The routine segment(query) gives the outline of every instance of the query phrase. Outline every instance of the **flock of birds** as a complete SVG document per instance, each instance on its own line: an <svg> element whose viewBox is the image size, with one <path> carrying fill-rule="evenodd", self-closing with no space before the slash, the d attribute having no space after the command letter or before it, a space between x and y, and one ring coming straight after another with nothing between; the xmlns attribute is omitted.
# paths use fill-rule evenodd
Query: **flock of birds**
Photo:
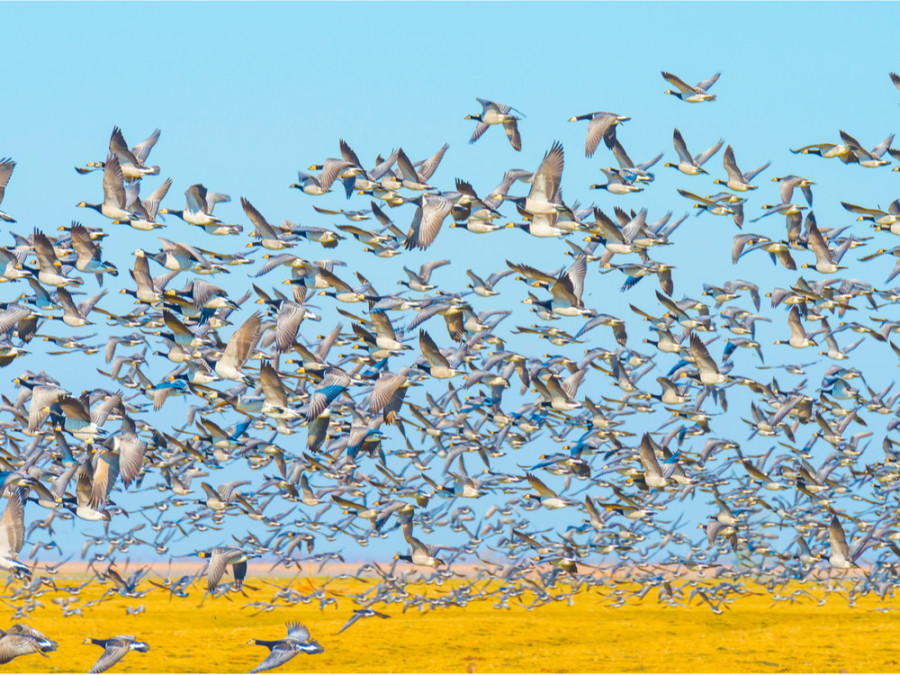
<svg viewBox="0 0 900 675"><path fill-rule="evenodd" d="M83 175L102 175L103 201L77 204L98 213L53 233L37 228L10 232L14 243L0 250L0 279L12 290L0 313L0 366L9 367L38 339L53 343L40 373L26 370L2 396L0 562L18 621L41 607L49 592L66 617L112 597L141 598L151 591L186 599L199 575L172 578L142 568L125 577L116 557L185 555L194 533L220 532L220 546L192 553L205 561L203 598L242 593L249 561L262 558L286 570L341 560L344 546L365 546L398 530L407 544L390 564L371 562L303 593L291 584L278 587L269 603L250 603L259 612L317 602L323 609L338 602L327 586L334 579L367 575L378 582L352 598L357 608L342 631L361 619L389 616L373 607L423 611L491 598L497 607L534 606L605 590L614 606L641 600L654 590L660 603L676 606L698 601L717 613L751 590L746 581L766 584L774 602L799 600L782 592L790 581L828 576L822 601L839 593L852 603L864 594L893 595L898 585L898 393L873 390L860 370L842 363L860 345L900 353L892 337L900 290L840 276L851 250L865 246L861 263L885 254L900 257L889 236L900 235L900 199L886 209L841 202L868 226L821 227L811 210L816 182L806 176L778 176L777 203L749 207L752 182L769 164L744 173L735 148L722 152L722 192L678 190L704 217L725 216L737 226L733 263L760 250L789 270L808 269L790 288L765 288L764 278L703 286L703 299L674 295L674 267L651 257L678 241L671 211L651 222L647 209L583 207L563 201L564 146L555 142L534 171L512 169L484 196L461 179L446 191L433 184L448 145L420 163L411 161L402 148L366 167L343 139L339 158L327 158L290 186L311 197L342 191L369 204L358 210L315 208L318 213L347 220L334 227L273 224L247 197L239 198L245 219L219 217L231 198L194 183L177 209L168 194L174 181L148 162L160 132L131 147L117 126L104 159L76 168ZM400 293L373 286L363 269L350 270L340 252L350 246L383 259L441 246L447 224L483 236L505 228L558 239L572 260L558 270L498 259L491 270L468 270L465 288L451 286L448 258L400 268ZM585 156L596 155L602 141L619 165L603 168L607 182L590 186L618 196L640 193L655 179L651 169L662 157L633 163L620 140L629 116L609 112L572 116L587 123ZM102 598L78 604L83 588L55 581L59 563L41 562L42 553L75 554L56 543L59 520L102 522L103 534L85 534L82 555ZM610 288L603 273L619 270L625 292L643 279L656 277L658 306L615 317L585 302L585 287ZM791 150L875 169L900 159L892 136L870 150L842 130L840 140ZM523 113L483 98L471 142L501 125L514 151L521 150ZM322 653L304 625L290 624L284 640L257 640L270 654L253 672L274 668L300 653ZM755 341L757 322L786 322L790 338L779 342L813 354L805 364L764 365L763 356L786 354ZM20 622L0 637L0 664L24 654L46 654L58 645ZM665 163L701 185L724 141L694 156L678 128L672 134L677 161ZM131 635L86 641L105 648L92 673L150 646ZM718 75L690 86L672 73L661 73L673 88L666 92L688 103L711 103ZM136 249L127 275L104 257L104 239L132 228ZM507 348L513 336L537 336L560 353L536 355ZM504 324L514 314L495 298L526 303L539 321L527 327ZM245 265L249 272L238 296L207 280ZM887 416L880 458L863 457L875 415ZM680 501L702 503L709 519L699 528L683 526ZM783 383L817 361L833 361L820 382ZM134 298L126 314L102 308L111 289ZM79 389L80 373L97 368L108 388ZM0 207L16 163L0 160ZM752 399L736 427L727 397ZM199 247L194 227L222 238L215 250ZM532 524L534 511L551 509L553 527L545 531ZM85 328L106 324L105 345ZM767 235L742 227L766 218ZM341 317L322 331L326 308ZM629 570L625 586L610 577L616 570ZM756 368L783 370L766 382ZM1 220L16 228L14 215L0 211ZM430 596L407 587L427 583Z"/></svg>

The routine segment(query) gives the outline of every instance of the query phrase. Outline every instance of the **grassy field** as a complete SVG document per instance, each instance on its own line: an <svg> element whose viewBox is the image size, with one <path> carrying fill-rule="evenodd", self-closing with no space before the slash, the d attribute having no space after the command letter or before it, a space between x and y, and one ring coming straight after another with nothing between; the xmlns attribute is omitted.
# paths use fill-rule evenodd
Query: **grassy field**
<svg viewBox="0 0 900 675"><path fill-rule="evenodd" d="M265 648L246 644L250 638L275 639L285 636L285 621L304 622L325 650L321 655L297 657L274 672L785 672L900 672L900 656L896 650L898 619L892 599L861 598L852 609L845 598L833 593L822 606L812 600L774 604L768 593L739 597L720 615L714 615L706 604L670 608L657 603L655 589L639 604L632 600L616 608L609 589L597 589L574 596L571 605L561 600L531 610L514 604L508 609L495 609L493 600L424 612L399 606L377 607L390 615L390 620L362 619L341 635L335 635L357 606L346 596L321 611L318 602L263 611L245 604L271 601L276 588L260 578L248 580L256 590L210 600L198 607L204 591L198 583L188 598L170 598L168 593L157 589L140 599L114 597L83 610L83 616L63 617L61 606L51 601L66 594L50 591L37 598L45 606L36 608L23 620L59 642L59 650L46 658L36 655L20 658L0 668L8 672L86 672L102 652L98 647L81 644L86 637L106 638L116 634L133 634L152 645L149 654L130 653L117 667L116 672L248 672L269 653ZM328 590L353 594L371 586L356 581L329 583ZM79 605L98 597L100 589L93 583L77 599ZM13 610L3 603L0 615L2 629L14 623ZM440 588L418 586L407 590L430 595L446 593L447 584ZM311 583L298 578L292 586L301 593L311 593ZM144 606L142 614L126 615L126 607ZM77 579L58 579L59 586L74 586ZM812 583L803 587L816 594ZM284 578L270 581L283 586Z"/></svg>

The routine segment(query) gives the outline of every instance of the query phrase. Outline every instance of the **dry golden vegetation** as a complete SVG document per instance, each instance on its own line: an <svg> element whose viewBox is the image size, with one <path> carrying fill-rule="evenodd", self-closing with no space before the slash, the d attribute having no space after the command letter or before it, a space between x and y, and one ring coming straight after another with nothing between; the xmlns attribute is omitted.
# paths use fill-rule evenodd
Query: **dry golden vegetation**
<svg viewBox="0 0 900 675"><path fill-rule="evenodd" d="M897 607L891 597L883 601L871 594L848 606L848 582L829 593L820 581L791 585L777 593L783 598L795 593L795 602L783 601L773 605L772 595L750 585L716 615L698 595L688 601L695 587L673 579L675 589L682 588L684 607L660 604L656 587L638 601L629 582L615 582L567 598L564 581L555 592L563 598L528 610L534 596L528 593L509 601L510 609L496 609L497 596L460 606L425 610L396 604L375 606L391 619L363 618L341 635L336 634L358 606L348 594L362 593L376 583L352 580L329 583L326 591L339 602L320 609L319 601L264 610L250 603L269 603L286 578L248 578L247 598L235 593L202 602L204 585L196 582L187 598L172 597L158 588L141 598L108 597L105 601L86 607L103 590L89 584L71 605L83 607L83 615L64 618L60 605L52 599L69 597L62 588L78 585L78 578L58 579L59 592L48 591L37 598L41 604L25 618L14 619L14 610L5 605L0 610L0 628L21 620L41 630L60 645L47 659L37 655L22 657L1 668L9 672L86 672L102 652L98 647L82 644L84 638L132 634L152 645L149 654L128 654L115 670L122 672L248 672L268 654L265 648L247 644L251 638L278 639L285 636L285 621L303 622L326 651L318 656L300 655L275 672L894 672L900 670L896 647ZM441 587L410 584L407 589L412 596L447 597L450 581ZM313 594L321 582L298 578L290 586L303 595ZM146 609L138 615L126 615L126 607Z"/></svg>

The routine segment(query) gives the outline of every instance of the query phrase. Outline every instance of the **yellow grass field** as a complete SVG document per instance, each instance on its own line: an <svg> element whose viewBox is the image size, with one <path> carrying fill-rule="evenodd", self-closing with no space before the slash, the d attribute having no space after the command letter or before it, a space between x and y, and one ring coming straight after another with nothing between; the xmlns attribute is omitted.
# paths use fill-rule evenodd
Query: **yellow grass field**
<svg viewBox="0 0 900 675"><path fill-rule="evenodd" d="M897 638L899 623L894 601L865 597L850 609L845 598L833 593L821 607L814 601L774 604L768 593L739 597L718 617L705 604L670 608L657 604L655 589L641 603L612 607L611 589L596 589L576 595L572 604L553 602L530 611L514 604L509 610L494 609L492 600L425 612L412 608L404 614L400 605L377 608L391 615L390 620L362 619L341 635L335 635L357 607L350 598L338 597L339 605L320 610L318 603L279 608L252 616L257 610L244 604L271 600L276 588L260 578L248 578L248 597L209 598L198 608L204 590L199 582L183 600L158 589L139 599L115 597L83 610L84 616L65 617L52 599L65 594L49 592L39 597L42 604L23 620L59 642L59 649L48 658L35 655L20 658L0 668L4 672L86 672L102 652L99 647L81 644L85 638L132 634L152 645L149 654L130 653L114 670L118 672L248 672L269 653L265 648L246 644L250 638L275 639L285 636L285 621L302 621L325 649L323 655L302 655L273 672L843 672L900 672ZM328 584L328 591L359 593L372 584L342 581ZM439 587L409 586L410 592L444 595L449 584ZM13 610L3 603L0 615L2 629L13 623ZM99 596L101 589L91 583L79 599L79 604ZM302 577L292 587L306 594L314 589ZM144 605L145 613L126 616L126 607ZM59 586L74 586L78 579L59 578ZM817 588L810 582L802 587L814 593ZM270 580L282 586L285 578Z"/></svg>

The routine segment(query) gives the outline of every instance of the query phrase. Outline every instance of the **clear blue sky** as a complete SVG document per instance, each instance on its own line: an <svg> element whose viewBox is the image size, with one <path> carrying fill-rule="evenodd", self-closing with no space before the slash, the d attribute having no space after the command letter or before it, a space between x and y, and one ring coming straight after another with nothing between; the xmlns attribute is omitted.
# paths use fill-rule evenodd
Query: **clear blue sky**
<svg viewBox="0 0 900 675"><path fill-rule="evenodd" d="M74 207L79 200L101 201L100 175L79 176L72 167L104 158L111 127L119 124L131 144L162 128L151 162L162 166L161 176L145 181L144 196L167 175L175 181L164 206L182 208L184 188L198 182L232 197L216 214L246 227L241 237L210 237L171 218L159 235L222 251L243 250L250 227L238 200L246 196L273 223L285 218L307 225L332 226L337 220L316 214L311 206L368 208L368 198L346 202L340 190L316 199L287 188L299 170L338 154L338 139L347 139L365 164L401 145L413 160L428 157L447 141L451 147L432 182L451 190L454 177L468 179L480 194L490 191L510 167L533 171L554 140L564 143L567 161L562 183L565 200L648 209L651 222L671 209L676 219L692 207L674 191L679 187L703 194L718 191L710 179L724 177L720 152L708 165L710 177L687 177L657 164L655 181L643 194L621 197L586 190L614 160L603 145L591 160L583 156L586 123L567 123L568 117L601 109L631 116L618 135L635 162L665 152L663 162L675 160L671 131L678 126L694 154L724 137L744 172L771 160L747 206L748 221L763 203L778 203L773 177L794 173L815 179L815 212L822 227L855 224L839 200L884 207L898 195L899 174L789 153L791 147L836 140L842 128L871 148L897 129L900 95L887 78L900 64L889 30L900 18L897 3L224 3L1 3L0 18L5 56L0 154L18 161L2 207L19 221L14 230L27 235L34 226L50 232L74 219L112 231L103 253L120 267L119 285L126 285L134 248L157 249L156 234L116 228L98 214ZM433 249L388 261L363 256L359 243L345 240L334 254L364 272L384 294L402 277L401 267L448 256L454 265L435 272L440 284L460 288L468 266L485 276L504 267L505 257L549 270L570 263L563 240L537 241L515 230L479 237L445 227ZM798 278L759 253L731 265L732 221L707 215L689 219L675 234L676 245L653 256L676 266L674 297L700 297L702 283L745 277L785 288ZM585 303L628 320L632 347L646 334L626 304L655 309L656 280L645 280L629 293L620 294L621 274L602 276L591 266ZM528 116L520 122L524 151L514 153L501 132L493 128L475 145L467 144L473 125L464 115L480 111L475 96L513 105ZM721 70L713 104L689 105L667 95L660 70L672 71L693 84ZM759 329L768 362L804 362L808 356L770 343L787 335L786 311L766 311L776 321ZM886 345L874 345L853 364L870 373L875 390L891 382L879 367L895 360ZM73 391L85 380L74 357L60 357L48 369ZM533 320L519 304L525 288L506 279L500 304L480 303L476 309L515 305L519 324ZM865 266L866 280L880 288L895 260L887 256ZM3 370L0 387L11 393L10 380L26 367L37 369L46 363L30 356ZM783 217L774 216L744 229L783 237ZM213 279L231 290L247 288L246 272L238 267L229 280ZM333 255L315 244L296 251L310 260ZM389 213L404 230L414 209L405 206ZM737 368L753 375L756 356L743 352ZM508 347L542 353L542 343L522 339ZM127 296L104 300L104 308L128 310ZM2 300L12 300L25 286L0 286ZM386 554L405 548L393 537L378 550ZM602 346L614 347L605 328L592 333ZM744 439L744 426L715 432ZM280 271L264 279L272 286L282 279ZM509 204L503 215L519 220Z"/></svg>

